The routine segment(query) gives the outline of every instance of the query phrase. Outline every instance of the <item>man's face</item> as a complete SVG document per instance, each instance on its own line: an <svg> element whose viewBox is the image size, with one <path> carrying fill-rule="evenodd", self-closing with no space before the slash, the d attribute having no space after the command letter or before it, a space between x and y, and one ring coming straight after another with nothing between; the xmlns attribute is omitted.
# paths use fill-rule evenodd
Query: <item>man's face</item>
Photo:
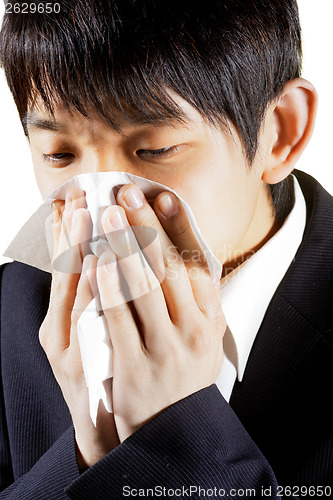
<svg viewBox="0 0 333 500"><path fill-rule="evenodd" d="M177 102L187 114L188 123L171 123L160 125L123 125L122 134L116 132L98 119L86 119L79 113L72 115L59 108L55 114L55 123L41 106L31 111L31 117L28 121L28 131L37 182L43 197L76 175L92 172L123 171L161 183L173 189L190 204L204 239L222 264L252 249L269 231L273 222L267 186L262 182L262 162L257 161L249 168L243 153L237 132L232 128L232 136L206 123L195 109L180 97Z"/></svg>

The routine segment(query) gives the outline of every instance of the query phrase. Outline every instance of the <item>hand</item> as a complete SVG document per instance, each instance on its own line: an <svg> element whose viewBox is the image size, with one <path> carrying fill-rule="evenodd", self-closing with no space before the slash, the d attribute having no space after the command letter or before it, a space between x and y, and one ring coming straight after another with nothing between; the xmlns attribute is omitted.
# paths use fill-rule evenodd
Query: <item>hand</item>
<svg viewBox="0 0 333 500"><path fill-rule="evenodd" d="M49 309L40 330L40 342L47 355L56 379L59 384L71 414L75 430L79 465L83 469L90 466L99 460L120 443L118 437L113 414L108 413L101 404L99 409L96 429L90 419L87 388L83 371L77 333L77 323L81 313L87 306L95 295L94 274L89 272L89 268L94 265L95 259L92 255L86 255L88 250L87 243L81 243L90 241L92 225L89 213L86 208L84 193L76 187L67 191L66 202L56 201L53 212L53 241L54 241L52 282ZM81 274L82 260L85 256L84 266Z"/></svg>
<svg viewBox="0 0 333 500"><path fill-rule="evenodd" d="M113 348L113 405L116 428L121 442L165 408L185 397L215 382L221 369L223 353L222 338L226 328L226 322L221 308L220 289L213 284L208 271L205 258L192 232L185 212L175 196L169 193L161 193L155 200L153 210L137 187L126 185L121 188L117 196L118 206L108 207L104 212L102 222L105 233L113 250L105 252L96 263L97 285L111 337ZM152 245L146 246L145 234L139 229L143 227L150 228L156 231L157 237ZM126 205L132 189L136 190L136 209ZM127 247L129 240L133 253L129 256ZM128 291L124 291L122 280L126 281ZM181 257L185 250L187 257L186 263ZM161 207L165 214L170 212L169 218L163 215ZM139 208L140 198L143 204ZM138 243L143 249L143 256ZM128 294L132 300L130 304Z"/></svg>

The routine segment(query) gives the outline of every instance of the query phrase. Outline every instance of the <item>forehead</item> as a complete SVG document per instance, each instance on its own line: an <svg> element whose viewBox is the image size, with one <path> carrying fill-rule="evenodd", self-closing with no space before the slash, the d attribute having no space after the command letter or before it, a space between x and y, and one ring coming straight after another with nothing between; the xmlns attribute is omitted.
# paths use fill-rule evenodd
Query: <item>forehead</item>
<svg viewBox="0 0 333 500"><path fill-rule="evenodd" d="M85 115L77 110L69 109L65 106L60 104L56 104L52 112L48 111L40 100L35 101L34 105L29 107L28 111L22 118L22 123L27 133L41 130L62 133L66 133L75 127L76 130L89 128L93 125L101 127L105 127L117 132L122 133L129 129L150 126L154 127L165 126L172 127L191 128L203 124L204 119L194 107L178 95L171 96L179 110L178 116L172 117L167 115L164 117L151 115L151 117L143 116L129 108L125 103L122 110L114 108L110 120L107 116L102 116L96 112L93 108L90 108Z"/></svg>

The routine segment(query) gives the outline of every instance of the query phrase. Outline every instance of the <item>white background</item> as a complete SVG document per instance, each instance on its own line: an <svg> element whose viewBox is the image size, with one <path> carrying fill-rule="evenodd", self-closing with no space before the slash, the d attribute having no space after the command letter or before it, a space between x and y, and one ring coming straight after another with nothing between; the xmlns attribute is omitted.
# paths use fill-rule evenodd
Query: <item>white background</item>
<svg viewBox="0 0 333 500"><path fill-rule="evenodd" d="M331 194L333 194L333 161L332 156L333 134L332 119L333 115L332 82L333 73L332 66L333 32L332 26L333 12L333 0L298 0L303 34L303 50L304 54L303 77L311 81L315 86L319 94L319 105L316 128L311 141L296 167L305 171L316 177ZM28 144L23 132L11 95L6 85L2 69L0 71L0 264L8 260L1 256L20 228L41 203L42 199L35 182ZM4 4L0 3L0 19L4 11Z"/></svg>

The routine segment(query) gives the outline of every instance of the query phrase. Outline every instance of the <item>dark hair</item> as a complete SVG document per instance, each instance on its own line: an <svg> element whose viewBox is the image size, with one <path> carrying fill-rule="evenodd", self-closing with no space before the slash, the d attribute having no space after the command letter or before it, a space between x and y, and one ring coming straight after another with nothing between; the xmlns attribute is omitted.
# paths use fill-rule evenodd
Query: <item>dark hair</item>
<svg viewBox="0 0 333 500"><path fill-rule="evenodd" d="M189 102L202 116L215 125L226 127L229 119L238 130L249 165L252 163L258 148L258 136L267 105L280 94L286 82L301 75L301 42L297 0L143 0L59 0L60 12L48 14L7 14L4 18L0 39L0 59L21 118L38 94L52 115L56 103L61 102L69 111L76 109L88 117L92 111L117 130L121 127L116 119L115 108L122 117L155 123L169 118L184 119L181 111L167 91L172 90ZM290 188L290 178L270 187L277 219L283 221L294 203Z"/></svg>

